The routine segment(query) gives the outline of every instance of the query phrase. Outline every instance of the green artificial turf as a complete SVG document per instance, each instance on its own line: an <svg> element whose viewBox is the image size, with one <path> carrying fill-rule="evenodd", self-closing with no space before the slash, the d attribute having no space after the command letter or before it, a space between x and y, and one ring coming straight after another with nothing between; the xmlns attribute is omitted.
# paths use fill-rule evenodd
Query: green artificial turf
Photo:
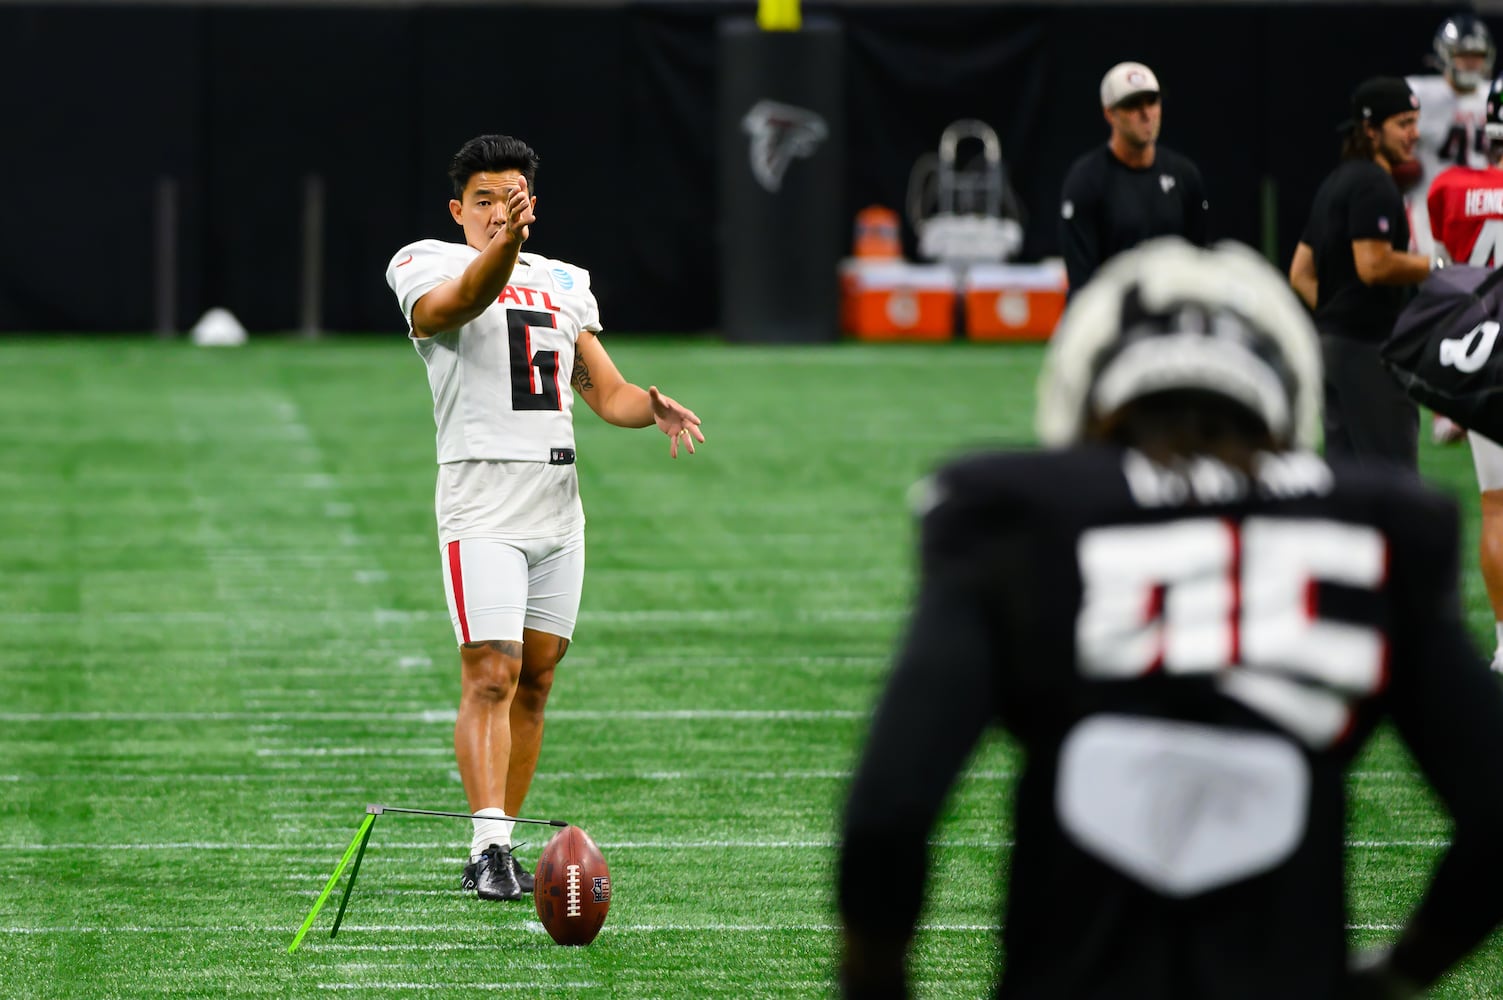
<svg viewBox="0 0 1503 1000"><path fill-rule="evenodd" d="M456 889L469 832L463 820L387 815L378 819L340 936L327 937L342 884L295 955L286 948L372 803L447 810L465 808L450 750L458 674L433 525L433 425L424 369L409 345L395 339L266 340L218 351L144 340L16 339L0 343L0 937L0 997L13 998L508 996L668 998L827 996L836 952L831 870L839 803L912 588L912 536L904 494L917 477L966 444L1029 442L1037 347L909 346L750 347L617 337L607 343L628 378L658 385L700 413L709 440L695 457L671 462L660 434L609 428L582 406L577 416L580 475L589 525L589 566L576 641L560 669L529 815L570 820L590 831L610 861L616 896L602 935L586 950L554 947L527 905L481 904ZM998 738L981 749L934 836L935 881L914 955L920 996L982 997L1001 962L995 942L1014 750ZM1391 939L1449 833L1396 740L1383 732L1352 777L1352 937L1363 945ZM1425 474L1460 496L1468 516L1466 602L1479 642L1493 642L1475 556L1476 502L1467 450L1425 447ZM1503 967L1495 941L1433 993L1445 997L1496 997Z"/></svg>

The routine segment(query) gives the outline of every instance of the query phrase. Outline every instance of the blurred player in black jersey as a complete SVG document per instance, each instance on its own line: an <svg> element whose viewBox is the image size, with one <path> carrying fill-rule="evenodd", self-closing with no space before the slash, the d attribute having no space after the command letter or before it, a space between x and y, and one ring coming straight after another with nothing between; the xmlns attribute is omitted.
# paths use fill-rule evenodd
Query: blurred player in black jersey
<svg viewBox="0 0 1503 1000"><path fill-rule="evenodd" d="M1015 802L999 995L1010 1000L1307 1000L1415 996L1479 943L1503 916L1503 694L1463 631L1457 595L1457 516L1453 504L1399 471L1330 466L1310 450L1319 426L1320 352L1310 321L1281 277L1247 248L1225 243L1210 251L1165 238L1118 257L1074 300L1053 340L1040 383L1038 427L1048 451L980 454L948 465L927 485L917 606L850 790L839 861L839 903L845 934L840 983L847 998L907 995L906 955L923 899L928 836L948 791L987 726L1006 727L1026 754ZM1455 820L1454 838L1393 948L1348 966L1344 888L1345 768L1387 716Z"/></svg>

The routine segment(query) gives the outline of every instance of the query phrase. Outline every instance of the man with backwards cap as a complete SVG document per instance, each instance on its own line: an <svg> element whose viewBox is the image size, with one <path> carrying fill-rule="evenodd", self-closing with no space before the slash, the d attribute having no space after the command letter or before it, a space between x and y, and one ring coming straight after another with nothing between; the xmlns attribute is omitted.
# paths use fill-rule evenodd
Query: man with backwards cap
<svg viewBox="0 0 1503 1000"><path fill-rule="evenodd" d="M1060 217L1060 243L1072 292L1083 286L1104 262L1120 252L1155 236L1178 235L1200 245L1206 244L1208 204L1199 170L1189 159L1157 143L1163 117L1160 86L1152 70L1139 62L1123 62L1111 68L1100 83L1100 98L1104 116L1111 129L1109 141L1076 159L1063 183Z"/></svg>
<svg viewBox="0 0 1503 1000"><path fill-rule="evenodd" d="M1340 165L1321 183L1289 270L1290 283L1314 314L1325 361L1325 453L1368 463L1383 462L1417 471L1418 411L1399 384L1380 361L1378 347L1390 333L1405 300L1404 288L1422 283L1431 268L1431 257L1408 252L1410 233L1402 198L1392 175L1394 166L1415 158L1420 102L1403 78L1377 76L1362 83L1352 96L1352 118L1345 136Z"/></svg>

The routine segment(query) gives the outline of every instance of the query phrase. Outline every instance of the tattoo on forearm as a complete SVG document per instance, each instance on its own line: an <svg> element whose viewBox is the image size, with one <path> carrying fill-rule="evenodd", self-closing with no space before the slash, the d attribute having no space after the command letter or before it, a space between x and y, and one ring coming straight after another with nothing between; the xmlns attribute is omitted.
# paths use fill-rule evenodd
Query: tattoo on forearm
<svg viewBox="0 0 1503 1000"><path fill-rule="evenodd" d="M582 357L576 357L571 379L573 385L583 391L592 390L594 387L588 366Z"/></svg>

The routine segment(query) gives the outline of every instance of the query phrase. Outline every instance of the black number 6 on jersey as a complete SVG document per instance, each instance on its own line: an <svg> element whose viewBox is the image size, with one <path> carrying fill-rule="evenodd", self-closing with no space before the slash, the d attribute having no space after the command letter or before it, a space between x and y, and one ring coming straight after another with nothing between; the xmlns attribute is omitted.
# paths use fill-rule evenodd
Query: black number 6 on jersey
<svg viewBox="0 0 1503 1000"><path fill-rule="evenodd" d="M532 351L529 327L556 327L555 315L547 312L507 309L511 380L512 408L517 411L550 410L561 410L561 396L558 381L559 355L557 351Z"/></svg>

